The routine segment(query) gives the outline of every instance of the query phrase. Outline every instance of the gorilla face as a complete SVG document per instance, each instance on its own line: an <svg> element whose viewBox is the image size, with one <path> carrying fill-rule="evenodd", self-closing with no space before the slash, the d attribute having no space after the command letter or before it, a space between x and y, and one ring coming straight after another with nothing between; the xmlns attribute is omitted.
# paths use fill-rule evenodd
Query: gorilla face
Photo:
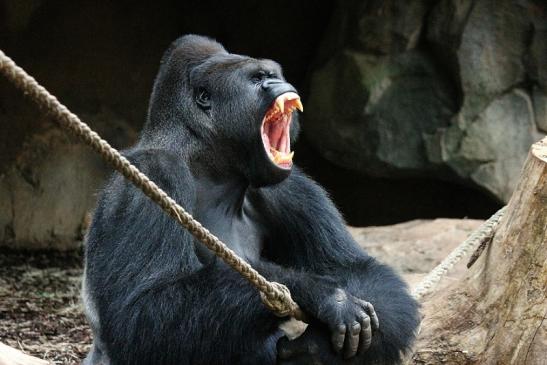
<svg viewBox="0 0 547 365"><path fill-rule="evenodd" d="M269 60L258 60L243 56L228 54L218 54L210 57L191 71L190 82L193 88L196 103L209 120L213 132L213 144L222 143L224 152L216 158L230 158L231 167L236 167L255 187L279 182L288 176L292 167L291 129L297 134L296 110L302 111L303 107L295 88L284 80L279 65Z"/></svg>
<svg viewBox="0 0 547 365"><path fill-rule="evenodd" d="M155 95L165 94L161 83L172 84L168 88L170 95L164 95L161 101L163 105L172 104L172 110L160 114L179 118L177 123L192 132L187 137L197 138L207 146L207 161L218 170L237 173L245 178L252 186L263 186L277 183L289 176L292 166L291 140L293 143L299 130L296 110L302 111L303 107L295 88L284 80L280 66L271 60L261 60L239 55L227 53L221 45L207 38L198 36L184 36L175 42L164 58L168 58L167 64L163 62L155 85L151 103L149 120L153 119ZM186 115L176 112L183 104L186 108ZM170 103L165 102L174 95L179 95Z"/></svg>

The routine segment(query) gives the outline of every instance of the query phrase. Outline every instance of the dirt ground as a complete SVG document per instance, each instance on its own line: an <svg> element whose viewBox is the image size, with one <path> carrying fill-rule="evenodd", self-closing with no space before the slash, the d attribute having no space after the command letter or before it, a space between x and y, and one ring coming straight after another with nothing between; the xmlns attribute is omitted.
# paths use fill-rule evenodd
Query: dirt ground
<svg viewBox="0 0 547 365"><path fill-rule="evenodd" d="M0 250L0 342L56 364L79 364L89 349L91 342L91 333L87 325L79 300L83 259L80 252L67 252L24 253L5 250ZM418 282L454 248L482 223L476 220L438 219L436 220L418 220L390 226L361 228L350 228L351 233L360 245L367 249L370 254L395 267L412 286ZM465 257L444 280L444 284L451 280L455 280L465 273ZM443 284L437 290L443 290Z"/></svg>
<svg viewBox="0 0 547 365"><path fill-rule="evenodd" d="M79 364L88 350L91 342L91 334L80 306L79 298L82 270L82 256L79 252L61 253L57 252L37 253L23 253L4 250L0 250L0 342L56 364Z"/></svg>

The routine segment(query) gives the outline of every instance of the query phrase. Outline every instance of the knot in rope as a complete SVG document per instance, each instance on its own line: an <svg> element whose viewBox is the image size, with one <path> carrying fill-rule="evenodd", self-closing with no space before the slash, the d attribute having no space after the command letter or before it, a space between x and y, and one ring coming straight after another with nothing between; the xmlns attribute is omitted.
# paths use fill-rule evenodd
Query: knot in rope
<svg viewBox="0 0 547 365"><path fill-rule="evenodd" d="M280 317L285 317L291 315L298 317L299 308L291 303L284 298L291 297L289 289L284 285L277 282L270 282L272 286L271 290L261 291L260 293L261 299L264 305L270 310Z"/></svg>

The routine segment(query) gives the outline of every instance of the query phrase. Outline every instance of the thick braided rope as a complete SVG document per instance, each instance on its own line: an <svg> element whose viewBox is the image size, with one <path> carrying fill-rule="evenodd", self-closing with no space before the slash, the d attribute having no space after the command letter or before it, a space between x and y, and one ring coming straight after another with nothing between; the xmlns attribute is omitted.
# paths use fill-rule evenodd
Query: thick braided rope
<svg viewBox="0 0 547 365"><path fill-rule="evenodd" d="M29 75L0 50L0 72L28 97L45 110L64 128L69 130L97 152L118 171L142 191L195 237L220 258L239 273L260 291L262 300L267 307L277 315L284 317L290 315L302 319L302 314L298 306L293 300L287 287L280 283L268 281L214 235L204 227L160 188L116 150L112 147L87 125L71 112L33 78Z"/></svg>
<svg viewBox="0 0 547 365"><path fill-rule="evenodd" d="M472 249L478 246L479 243L486 237L492 233L505 212L506 207L504 207L499 210L491 217L486 221L455 249L438 265L413 289L412 294L418 300L427 294L433 291L437 285L450 269L456 264Z"/></svg>

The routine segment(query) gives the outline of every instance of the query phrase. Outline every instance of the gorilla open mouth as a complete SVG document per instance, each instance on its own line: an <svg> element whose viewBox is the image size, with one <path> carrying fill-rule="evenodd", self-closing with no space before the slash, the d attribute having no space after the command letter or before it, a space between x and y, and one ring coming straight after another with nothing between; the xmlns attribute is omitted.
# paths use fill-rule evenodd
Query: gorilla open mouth
<svg viewBox="0 0 547 365"><path fill-rule="evenodd" d="M278 96L266 112L262 122L261 133L263 144L266 152L272 162L277 166L284 169L290 169L292 166L292 158L294 154L290 149L290 127L293 111L297 109L302 112L303 106L298 95L293 92L287 92Z"/></svg>

